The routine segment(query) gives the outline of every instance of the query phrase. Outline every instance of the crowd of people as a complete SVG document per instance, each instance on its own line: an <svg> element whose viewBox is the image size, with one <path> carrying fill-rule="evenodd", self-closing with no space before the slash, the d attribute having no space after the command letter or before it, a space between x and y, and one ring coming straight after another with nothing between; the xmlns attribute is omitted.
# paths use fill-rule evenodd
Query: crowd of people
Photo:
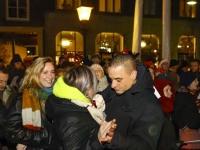
<svg viewBox="0 0 200 150"><path fill-rule="evenodd" d="M190 62L185 61L179 62L173 58L169 63L166 59L160 60L158 68L156 68L153 61L140 62L136 61L139 54L131 54L126 50L122 54L118 54L108 62L101 62L100 55L94 55L91 60L87 57L84 61L84 65L76 66L70 62L63 55L59 59L57 67L51 57L38 57L34 58L32 64L26 68L19 54L15 54L12 59L9 66L5 67L1 62L0 72L0 150L89 150L177 150L181 143L182 149L200 149L200 144L190 144L184 145L182 141L187 141L200 140L200 98L199 93L200 65L199 60L195 59Z"/></svg>

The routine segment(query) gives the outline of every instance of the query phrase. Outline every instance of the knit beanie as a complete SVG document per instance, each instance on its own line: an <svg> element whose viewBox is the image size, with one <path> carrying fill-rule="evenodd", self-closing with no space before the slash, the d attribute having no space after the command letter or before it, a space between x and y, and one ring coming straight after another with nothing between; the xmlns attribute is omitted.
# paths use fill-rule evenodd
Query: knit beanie
<svg viewBox="0 0 200 150"><path fill-rule="evenodd" d="M180 65L181 68L188 67L188 62L186 60L182 60L182 61Z"/></svg>
<svg viewBox="0 0 200 150"><path fill-rule="evenodd" d="M161 67L164 62L168 62L169 63L167 59L163 59L161 60L160 60L159 64L159 68L163 68Z"/></svg>
<svg viewBox="0 0 200 150"><path fill-rule="evenodd" d="M146 61L145 64L145 66L149 66L149 67L154 63L151 61Z"/></svg>
<svg viewBox="0 0 200 150"><path fill-rule="evenodd" d="M171 59L170 63L170 67L172 67L180 64L179 63L177 60L173 59Z"/></svg>
<svg viewBox="0 0 200 150"><path fill-rule="evenodd" d="M104 75L104 71L102 67L100 67L102 66L98 64L94 64L90 66L92 69L96 67L100 69L102 71L103 77Z"/></svg>
<svg viewBox="0 0 200 150"><path fill-rule="evenodd" d="M186 86L184 87L188 87L197 77L196 74L195 74L191 72L184 72L180 74L180 84Z"/></svg>
<svg viewBox="0 0 200 150"><path fill-rule="evenodd" d="M11 59L11 64L13 64L17 62L22 62L22 60L19 54L14 54L12 61Z"/></svg>
<svg viewBox="0 0 200 150"><path fill-rule="evenodd" d="M122 53L127 54L129 54L128 50L123 50Z"/></svg>
<svg viewBox="0 0 200 150"><path fill-rule="evenodd" d="M154 70L155 74L156 72L160 72L161 74L165 74L165 72L162 68L158 68Z"/></svg>

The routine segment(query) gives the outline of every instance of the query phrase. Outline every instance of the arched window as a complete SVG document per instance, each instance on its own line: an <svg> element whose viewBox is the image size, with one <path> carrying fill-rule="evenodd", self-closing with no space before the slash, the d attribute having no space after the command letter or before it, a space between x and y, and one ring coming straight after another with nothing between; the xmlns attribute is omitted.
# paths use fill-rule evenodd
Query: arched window
<svg viewBox="0 0 200 150"><path fill-rule="evenodd" d="M64 56L66 57L68 61L75 63L77 62L77 60L75 60L80 58L82 60L78 60L78 62L80 62L82 61L83 53L83 36L79 32L73 31L60 31L56 36L56 63L57 63L60 56Z"/></svg>
<svg viewBox="0 0 200 150"><path fill-rule="evenodd" d="M123 45L124 45L123 41L123 36L121 34L112 32L103 32L101 33L96 36L95 45L95 53L99 53L102 57L102 59L106 58L107 56L110 60L110 57L111 59L114 53L118 53L122 51L123 49Z"/></svg>
<svg viewBox="0 0 200 150"><path fill-rule="evenodd" d="M141 49L141 58L143 62L151 60L155 62L159 59L159 50L160 42L159 38L155 35L151 34L142 34Z"/></svg>
<svg viewBox="0 0 200 150"><path fill-rule="evenodd" d="M178 46L178 60L180 60L178 61L185 60L189 61L195 58L196 46L196 38L193 36L188 35L184 35L179 38L179 42L177 48Z"/></svg>

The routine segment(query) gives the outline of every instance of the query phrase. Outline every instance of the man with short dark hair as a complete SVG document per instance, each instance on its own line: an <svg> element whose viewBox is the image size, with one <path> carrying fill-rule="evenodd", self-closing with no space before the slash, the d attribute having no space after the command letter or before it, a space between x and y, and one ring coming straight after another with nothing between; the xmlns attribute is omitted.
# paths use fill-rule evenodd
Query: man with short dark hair
<svg viewBox="0 0 200 150"><path fill-rule="evenodd" d="M200 63L198 59L194 59L190 62L191 66L190 72L194 73L197 77L199 82L199 86L200 84L200 78L199 65Z"/></svg>
<svg viewBox="0 0 200 150"><path fill-rule="evenodd" d="M61 68L62 63L66 61L66 58L64 56L60 56L59 58L59 62L57 67L58 68L56 69Z"/></svg>
<svg viewBox="0 0 200 150"><path fill-rule="evenodd" d="M6 67L0 67L0 100L2 100L2 103L7 107L5 108L9 108L11 102L14 96L16 96L17 93L16 92L14 88L8 85L7 84L8 78L9 80L9 75L5 68Z"/></svg>
<svg viewBox="0 0 200 150"><path fill-rule="evenodd" d="M157 145L164 117L162 109L159 100L155 97L154 92L153 85L153 81L149 71L142 63L136 63L131 55L123 54L119 54L112 59L109 64L108 71L109 76L112 81L111 85L102 92L102 94L106 103L106 107L107 121L114 119L116 120L117 127L113 135L107 134L111 137L111 142L105 146L109 149L136 150L155 150Z"/></svg>
<svg viewBox="0 0 200 150"><path fill-rule="evenodd" d="M7 82L9 78L9 75L4 66L1 66L0 69L0 144L2 147L2 149L6 148L6 139L4 135L3 127L3 123L4 117L12 101L13 97L15 97L17 93L16 92L14 88L9 86L8 84L7 86Z"/></svg>

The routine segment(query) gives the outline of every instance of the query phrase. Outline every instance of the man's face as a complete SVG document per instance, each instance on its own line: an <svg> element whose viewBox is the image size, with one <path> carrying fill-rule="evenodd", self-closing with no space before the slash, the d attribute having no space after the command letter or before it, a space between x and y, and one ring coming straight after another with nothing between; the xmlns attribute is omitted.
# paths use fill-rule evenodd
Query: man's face
<svg viewBox="0 0 200 150"><path fill-rule="evenodd" d="M134 70L130 73L127 73L129 72L125 70L124 66L119 66L115 68L113 67L109 67L108 70L109 77L110 77L112 81L111 88L113 88L116 92L117 94L121 94L123 93L132 87L132 86L136 81L137 72L138 71Z"/></svg>
<svg viewBox="0 0 200 150"><path fill-rule="evenodd" d="M67 60L65 59L61 59L59 63L61 66L63 62Z"/></svg>
<svg viewBox="0 0 200 150"><path fill-rule="evenodd" d="M8 74L3 74L5 73L0 72L0 91L3 91L5 88L6 87L9 76Z"/></svg>
<svg viewBox="0 0 200 150"><path fill-rule="evenodd" d="M161 66L164 71L167 71L169 68L169 64L166 60L166 62L164 62Z"/></svg>
<svg viewBox="0 0 200 150"><path fill-rule="evenodd" d="M198 62L191 62L191 68L192 72L194 72L198 71L198 66L199 66Z"/></svg>

